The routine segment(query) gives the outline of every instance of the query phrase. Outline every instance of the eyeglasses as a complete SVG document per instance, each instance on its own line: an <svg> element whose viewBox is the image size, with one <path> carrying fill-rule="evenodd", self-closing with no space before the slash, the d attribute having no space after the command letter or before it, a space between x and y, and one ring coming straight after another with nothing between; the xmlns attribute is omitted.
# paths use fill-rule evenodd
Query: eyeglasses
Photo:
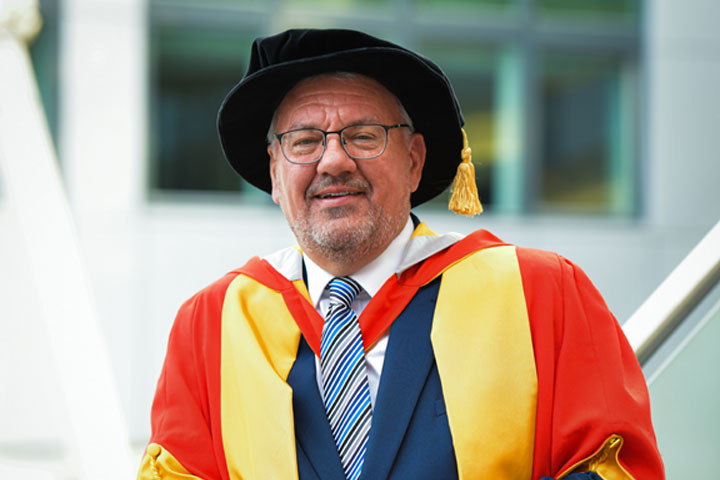
<svg viewBox="0 0 720 480"><path fill-rule="evenodd" d="M336 131L325 131L314 128L303 128L291 130L278 134L273 134L280 144L283 155L288 161L295 164L309 164L317 162L321 159L325 151L327 142L327 136L331 134L338 134L340 138L342 147L349 157L356 160L372 159L383 154L387 146L388 130L402 127L411 128L409 124L397 124L388 126L379 124L358 124L348 126Z"/></svg>

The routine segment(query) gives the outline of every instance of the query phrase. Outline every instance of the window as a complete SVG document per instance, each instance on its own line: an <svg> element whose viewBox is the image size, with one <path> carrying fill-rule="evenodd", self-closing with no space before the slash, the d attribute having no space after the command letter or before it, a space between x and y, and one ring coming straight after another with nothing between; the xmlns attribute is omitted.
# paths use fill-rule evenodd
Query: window
<svg viewBox="0 0 720 480"><path fill-rule="evenodd" d="M640 2L631 0L348 0L281 0L265 3L219 0L210 3L188 0L151 0L152 117L151 186L154 192L195 191L233 192L242 202L265 197L240 181L223 159L215 129L215 115L225 93L242 78L253 37L300 26L354 28L395 41L431 57L448 73L462 106L482 201L488 210L502 213L573 212L628 216L635 213L637 149L637 84ZM444 193L435 204L444 204L449 196Z"/></svg>
<svg viewBox="0 0 720 480"><path fill-rule="evenodd" d="M495 139L497 134L496 97L499 84L496 74L499 53L495 47L459 42L450 42L429 40L417 46L417 50L440 64L446 74L450 78L456 95L460 103L465 121L465 129L472 151L472 158L475 166L476 180L480 197L484 202L493 197L494 177L493 166L496 155ZM447 205L450 194L448 190L434 200L437 204Z"/></svg>
<svg viewBox="0 0 720 480"><path fill-rule="evenodd" d="M216 192L230 191L251 192L224 160L215 127L217 111L225 95L242 77L247 66L249 46L254 37L261 32L250 28L233 28L222 23L219 13L178 3L171 8L151 8L150 56L151 86L151 118L150 153L152 161L149 178L155 191L175 191ZM209 20L202 21L202 14L209 15Z"/></svg>
<svg viewBox="0 0 720 480"><path fill-rule="evenodd" d="M629 214L632 210L632 190L634 174L629 156L633 148L628 132L632 130L624 105L633 103L625 77L628 69L623 66L622 59L610 54L597 53L591 56L575 52L547 51L541 60L540 111L540 124L541 130L539 180L537 202L538 208L550 210L583 210Z"/></svg>

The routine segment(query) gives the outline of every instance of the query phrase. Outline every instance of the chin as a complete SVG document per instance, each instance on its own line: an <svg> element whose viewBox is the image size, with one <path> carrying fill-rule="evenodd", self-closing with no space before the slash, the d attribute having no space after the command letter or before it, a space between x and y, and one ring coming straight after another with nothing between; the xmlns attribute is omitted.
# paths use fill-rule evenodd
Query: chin
<svg viewBox="0 0 720 480"><path fill-rule="evenodd" d="M314 243L322 248L337 251L345 251L354 250L370 241L377 230L377 226L375 222L369 219L364 220L348 218L340 218L333 220L324 222L321 228L313 228L310 234Z"/></svg>
<svg viewBox="0 0 720 480"><path fill-rule="evenodd" d="M346 262L352 258L356 259L384 249L400 231L404 225L407 217L396 218L380 209L361 210L355 207L339 207L314 213L302 219L296 219L291 227L302 249L316 251L327 257L340 262Z"/></svg>

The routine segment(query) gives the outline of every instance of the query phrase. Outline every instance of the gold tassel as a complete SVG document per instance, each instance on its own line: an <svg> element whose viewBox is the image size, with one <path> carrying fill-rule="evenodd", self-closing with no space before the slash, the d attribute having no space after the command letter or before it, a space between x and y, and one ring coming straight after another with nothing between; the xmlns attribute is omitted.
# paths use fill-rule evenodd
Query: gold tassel
<svg viewBox="0 0 720 480"><path fill-rule="evenodd" d="M451 196L448 208L457 214L472 216L482 213L483 209L479 199L475 178L475 170L471 158L472 151L468 143L466 132L462 128L463 139L464 145L462 151L462 161L458 166L456 175L451 190Z"/></svg>

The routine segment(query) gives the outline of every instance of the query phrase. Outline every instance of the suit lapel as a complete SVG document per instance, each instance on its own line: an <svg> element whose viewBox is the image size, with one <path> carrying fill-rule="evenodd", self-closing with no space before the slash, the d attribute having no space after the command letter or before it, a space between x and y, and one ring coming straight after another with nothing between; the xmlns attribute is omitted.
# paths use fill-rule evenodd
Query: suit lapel
<svg viewBox="0 0 720 480"><path fill-rule="evenodd" d="M376 400L369 440L361 477L366 479L387 478L407 430L418 400L434 361L434 357L430 339L430 333L439 284L439 279L421 289L392 325Z"/></svg>
<svg viewBox="0 0 720 480"><path fill-rule="evenodd" d="M298 447L298 465L300 478L311 478L315 476L322 479L336 479L344 478L343 470L326 416L322 400L318 391L316 380L314 354L303 337L301 337L297 358L287 380L293 391L293 406L295 422L295 434ZM314 472L306 472L307 465L301 456L303 452Z"/></svg>

